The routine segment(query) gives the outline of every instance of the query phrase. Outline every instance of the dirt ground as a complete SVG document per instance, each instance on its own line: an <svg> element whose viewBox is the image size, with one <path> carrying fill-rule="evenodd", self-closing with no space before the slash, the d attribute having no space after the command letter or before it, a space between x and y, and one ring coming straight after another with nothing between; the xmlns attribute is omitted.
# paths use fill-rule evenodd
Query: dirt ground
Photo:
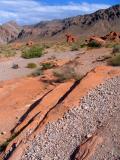
<svg viewBox="0 0 120 160"><path fill-rule="evenodd" d="M28 59L24 59L20 57L15 57L9 60L1 61L0 64L0 81L9 80L11 80L17 78L25 77L31 74L35 69L32 69L26 68L27 64L33 62L31 63L36 63L38 66L39 68L39 64L49 59L53 59L53 58L58 60L65 61L65 60L69 62L69 61L79 58L79 60L81 64L80 69L79 67L80 72L85 72L96 66L101 64L100 62L96 63L93 62L97 60L96 59L102 56L106 56L110 54L111 50L112 49L102 48L100 49L91 49L87 51L86 49L82 49L79 51L72 51L60 53L49 53L44 55L43 57L39 58ZM19 68L18 69L14 69L12 68L13 64L18 64L19 66ZM105 63L103 62L102 62L103 64ZM83 54L84 53L86 54Z"/></svg>

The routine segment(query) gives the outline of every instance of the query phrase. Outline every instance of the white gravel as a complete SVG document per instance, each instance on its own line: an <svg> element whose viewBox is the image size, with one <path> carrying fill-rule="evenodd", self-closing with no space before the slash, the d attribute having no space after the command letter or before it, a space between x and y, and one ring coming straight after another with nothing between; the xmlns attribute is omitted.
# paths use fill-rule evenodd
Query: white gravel
<svg viewBox="0 0 120 160"><path fill-rule="evenodd" d="M106 81L104 84L99 85L96 89L89 91L89 92L86 96L81 99L81 101L80 105L75 107L67 112L62 119L59 119L58 121L51 123L48 124L42 133L41 133L32 141L28 142L29 146L22 157L21 160L70 160L70 157L76 148L88 134L94 133L95 130L99 127L117 112L120 111L120 77L116 77ZM103 156L103 158L101 153L100 157L97 155L100 158L94 157L94 160L103 160L101 159L110 160L116 160L116 159L120 154L120 149L116 143L112 143L114 144L109 147L109 149L104 150ZM116 135L113 140L114 141L120 141L117 137ZM113 128L113 135L115 134L114 131L115 131Z"/></svg>

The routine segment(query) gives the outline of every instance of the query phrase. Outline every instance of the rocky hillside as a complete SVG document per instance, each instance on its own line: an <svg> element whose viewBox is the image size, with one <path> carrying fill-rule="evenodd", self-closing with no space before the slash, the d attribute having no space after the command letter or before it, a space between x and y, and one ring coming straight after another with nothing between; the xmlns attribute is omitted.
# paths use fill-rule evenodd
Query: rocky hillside
<svg viewBox="0 0 120 160"><path fill-rule="evenodd" d="M18 36L21 31L22 27L19 26L16 22L12 21L9 22L4 24L0 26L0 43L2 44L12 41L10 40L15 40Z"/></svg>
<svg viewBox="0 0 120 160"><path fill-rule="evenodd" d="M70 32L76 35L81 36L86 36L95 34L102 35L106 34L111 31L113 31L120 32L120 5L118 5L105 9L99 10L94 13L86 15L73 17L64 19L62 20L57 20L41 22L35 25L31 26L25 26L21 33L19 34L18 38L23 40L24 39L29 39L27 38L34 39L38 39L48 37L56 38L59 37L59 38L63 36L65 32Z"/></svg>
<svg viewBox="0 0 120 160"><path fill-rule="evenodd" d="M62 39L65 33L68 32L73 33L73 34L78 36L79 37L84 37L96 34L102 36L106 34L111 31L120 32L120 5L116 5L106 9L99 10L94 13L80 16L72 17L61 20L44 21L34 25L30 25L24 26L22 28L19 26L14 22L9 22L1 26L0 27L0 43L5 43L13 41L17 39L17 41L23 40L27 40L31 39L33 40L48 39L46 40L55 39Z"/></svg>

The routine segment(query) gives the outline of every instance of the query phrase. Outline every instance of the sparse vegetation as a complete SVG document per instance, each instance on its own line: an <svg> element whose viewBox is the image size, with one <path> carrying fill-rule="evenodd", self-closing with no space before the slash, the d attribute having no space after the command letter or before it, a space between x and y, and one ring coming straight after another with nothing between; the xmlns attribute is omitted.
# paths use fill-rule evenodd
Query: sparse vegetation
<svg viewBox="0 0 120 160"><path fill-rule="evenodd" d="M105 47L108 48L113 48L115 44L114 42L106 42Z"/></svg>
<svg viewBox="0 0 120 160"><path fill-rule="evenodd" d="M72 79L79 80L83 77L75 71L75 69L68 66L64 66L66 67L60 69L54 70L53 74L54 72L54 76L56 76L57 77L59 82L61 82Z"/></svg>
<svg viewBox="0 0 120 160"><path fill-rule="evenodd" d="M74 43L73 45L72 43L71 50L72 51L78 51L80 46L76 43Z"/></svg>
<svg viewBox="0 0 120 160"><path fill-rule="evenodd" d="M65 52L67 50L67 46L60 44L56 44L53 46L53 50L56 52Z"/></svg>
<svg viewBox="0 0 120 160"><path fill-rule="evenodd" d="M43 63L42 66L42 68L40 69L45 70L50 69L56 66L52 63L48 62L47 63Z"/></svg>
<svg viewBox="0 0 120 160"><path fill-rule="evenodd" d="M117 55L115 54L120 53L120 44L117 44L113 46L113 49L112 54L113 54Z"/></svg>
<svg viewBox="0 0 120 160"><path fill-rule="evenodd" d="M120 66L120 53L119 55L113 56L108 62L109 65L116 66Z"/></svg>
<svg viewBox="0 0 120 160"><path fill-rule="evenodd" d="M35 70L31 75L34 77L35 77L39 76L43 74L43 71L39 68Z"/></svg>
<svg viewBox="0 0 120 160"><path fill-rule="evenodd" d="M86 44L82 42L78 41L74 43L73 43L71 47L71 51L77 51L81 48L87 47L86 46Z"/></svg>
<svg viewBox="0 0 120 160"><path fill-rule="evenodd" d="M99 48L103 46L98 42L94 41L93 41L92 41L88 43L88 47L93 48Z"/></svg>
<svg viewBox="0 0 120 160"><path fill-rule="evenodd" d="M37 67L36 63L28 63L27 66L27 68L33 69Z"/></svg>
<svg viewBox="0 0 120 160"><path fill-rule="evenodd" d="M15 55L16 54L16 50L14 49L9 45L3 45L1 46L0 47L0 57L11 57Z"/></svg>
<svg viewBox="0 0 120 160"><path fill-rule="evenodd" d="M44 47L38 46L32 46L31 48L27 49L23 52L22 57L27 59L31 58L35 58L40 57L44 54Z"/></svg>
<svg viewBox="0 0 120 160"><path fill-rule="evenodd" d="M86 43L85 45L84 43L80 45L80 48L85 48L86 47Z"/></svg>

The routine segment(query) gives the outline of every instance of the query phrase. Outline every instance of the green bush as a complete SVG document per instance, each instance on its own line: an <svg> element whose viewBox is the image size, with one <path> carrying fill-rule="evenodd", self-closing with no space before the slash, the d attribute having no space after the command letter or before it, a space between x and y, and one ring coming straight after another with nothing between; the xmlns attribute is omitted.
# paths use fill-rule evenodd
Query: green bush
<svg viewBox="0 0 120 160"><path fill-rule="evenodd" d="M94 41L93 41L92 41L88 43L88 47L93 48L99 48L103 46L98 42Z"/></svg>
<svg viewBox="0 0 120 160"><path fill-rule="evenodd" d="M113 66L120 66L120 53L119 55L113 56L108 63L109 64Z"/></svg>
<svg viewBox="0 0 120 160"><path fill-rule="evenodd" d="M37 67L38 66L34 63L28 63L27 66L27 68L33 69Z"/></svg>
<svg viewBox="0 0 120 160"><path fill-rule="evenodd" d="M44 48L40 46L35 46L31 47L30 49L28 49L25 51L24 52L22 55L22 57L27 59L31 58L35 58L40 57L44 54Z"/></svg>
<svg viewBox="0 0 120 160"><path fill-rule="evenodd" d="M113 46L113 51L112 52L113 54L120 53L120 44L117 44Z"/></svg>
<svg viewBox="0 0 120 160"><path fill-rule="evenodd" d="M71 50L72 51L78 51L79 49L79 48L78 44L74 43L73 45L72 43Z"/></svg>
<svg viewBox="0 0 120 160"><path fill-rule="evenodd" d="M50 62L46 63L43 63L42 66L42 70L45 70L50 69L56 66L52 63L48 63Z"/></svg>
<svg viewBox="0 0 120 160"><path fill-rule="evenodd" d="M86 46L86 44L82 44L81 43L80 48L85 48Z"/></svg>

